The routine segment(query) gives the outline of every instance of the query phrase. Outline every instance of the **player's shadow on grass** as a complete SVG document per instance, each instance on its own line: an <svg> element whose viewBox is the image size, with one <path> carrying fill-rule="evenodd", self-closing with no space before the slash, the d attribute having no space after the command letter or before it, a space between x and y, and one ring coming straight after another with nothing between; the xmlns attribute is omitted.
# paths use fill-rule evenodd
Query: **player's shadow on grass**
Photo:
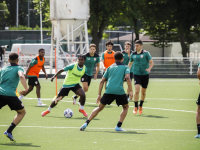
<svg viewBox="0 0 200 150"><path fill-rule="evenodd" d="M83 120L81 119L87 120L87 118L85 117L77 117L67 118L63 116L46 116L44 117L56 118L69 119L78 119ZM99 120L101 119L95 118L92 120Z"/></svg>
<svg viewBox="0 0 200 150"><path fill-rule="evenodd" d="M87 103L87 106L91 107L95 107L95 108L99 106L99 104L93 105L88 105ZM105 108L109 108L114 107L109 105L108 105L107 104Z"/></svg>
<svg viewBox="0 0 200 150"><path fill-rule="evenodd" d="M29 147L42 147L37 145L32 145L32 143L17 143L11 142L13 143L0 143L0 145L11 146L16 146Z"/></svg>
<svg viewBox="0 0 200 150"><path fill-rule="evenodd" d="M170 118L168 117L161 116L149 115L141 115L139 116L143 117L156 118Z"/></svg>
<svg viewBox="0 0 200 150"><path fill-rule="evenodd" d="M146 133L139 133L135 131L123 131L125 132L121 131L91 131L85 130L88 132L104 132L109 133L122 134L148 134Z"/></svg>

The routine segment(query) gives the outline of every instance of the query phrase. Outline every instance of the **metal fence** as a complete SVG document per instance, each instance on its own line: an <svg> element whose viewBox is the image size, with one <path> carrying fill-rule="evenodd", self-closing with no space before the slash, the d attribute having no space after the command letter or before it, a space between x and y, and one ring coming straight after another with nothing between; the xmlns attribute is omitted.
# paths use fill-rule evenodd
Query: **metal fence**
<svg viewBox="0 0 200 150"><path fill-rule="evenodd" d="M197 65L199 61L197 58L192 58L174 57L176 58L168 57L153 57L154 65L151 71L151 75L161 76L177 75L182 76L180 75L185 75L189 77L189 76L196 75L196 74L198 67ZM63 67L72 63L75 63L77 59L77 57L63 57L59 56L58 58L57 56L58 65L58 69ZM35 56L20 56L19 59L19 65L23 66L25 69L26 70L30 62ZM55 57L52 58L53 62L53 66L51 68L50 63L50 57L46 57L44 58L48 61L45 62L45 66L47 69L47 73L55 73ZM10 53L7 53L4 60L5 60L5 66L8 62L8 54ZM101 66L100 73L100 75L103 71L103 68Z"/></svg>

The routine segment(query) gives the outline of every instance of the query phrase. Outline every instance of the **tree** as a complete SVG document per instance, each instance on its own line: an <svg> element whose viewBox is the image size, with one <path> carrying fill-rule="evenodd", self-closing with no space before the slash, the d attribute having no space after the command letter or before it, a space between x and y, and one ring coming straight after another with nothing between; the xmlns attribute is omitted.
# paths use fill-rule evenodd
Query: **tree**
<svg viewBox="0 0 200 150"><path fill-rule="evenodd" d="M165 41L171 41L169 40L170 38L169 33L173 33L176 32L177 36L172 35L171 37L176 38L174 39L178 38L181 44L183 57L185 57L189 50L188 45L192 43L196 40L197 35L199 35L200 11L200 5L199 1L195 0L189 1L185 0L179 1L181 0L173 0L175 1L167 0L142 0L140 4L139 2L140 11L142 15L143 22L144 28L152 37L152 38L157 40L157 44L158 43Z"/></svg>

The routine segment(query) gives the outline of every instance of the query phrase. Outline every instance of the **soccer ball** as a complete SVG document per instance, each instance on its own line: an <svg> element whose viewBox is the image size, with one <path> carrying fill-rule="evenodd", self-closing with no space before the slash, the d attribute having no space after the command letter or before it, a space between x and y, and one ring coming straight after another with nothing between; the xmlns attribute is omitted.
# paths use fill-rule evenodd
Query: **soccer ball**
<svg viewBox="0 0 200 150"><path fill-rule="evenodd" d="M69 108L64 111L64 116L67 118L71 118L73 115L73 111Z"/></svg>

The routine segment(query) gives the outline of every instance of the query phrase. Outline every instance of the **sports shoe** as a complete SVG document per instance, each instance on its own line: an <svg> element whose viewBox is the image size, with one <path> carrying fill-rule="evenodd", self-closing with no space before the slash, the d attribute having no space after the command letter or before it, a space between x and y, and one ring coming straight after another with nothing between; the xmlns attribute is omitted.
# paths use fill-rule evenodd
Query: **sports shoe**
<svg viewBox="0 0 200 150"><path fill-rule="evenodd" d="M139 114L142 114L142 107L139 106Z"/></svg>
<svg viewBox="0 0 200 150"><path fill-rule="evenodd" d="M86 118L88 115L84 110L83 108L82 111L79 107L79 112L82 113Z"/></svg>
<svg viewBox="0 0 200 150"><path fill-rule="evenodd" d="M200 138L200 134L198 134L193 138Z"/></svg>
<svg viewBox="0 0 200 150"><path fill-rule="evenodd" d="M128 96L128 101L130 101L130 98Z"/></svg>
<svg viewBox="0 0 200 150"><path fill-rule="evenodd" d="M17 142L16 141L12 135L12 133L8 133L6 130L4 133L4 136L9 138L10 140L11 141Z"/></svg>
<svg viewBox="0 0 200 150"><path fill-rule="evenodd" d="M46 106L48 105L44 104L41 102L42 103L38 103L38 106L44 107L42 106Z"/></svg>
<svg viewBox="0 0 200 150"><path fill-rule="evenodd" d="M117 131L127 131L125 130L120 127L116 126L115 129Z"/></svg>
<svg viewBox="0 0 200 150"><path fill-rule="evenodd" d="M87 123L85 123L80 127L80 131L84 131L86 129L87 125Z"/></svg>
<svg viewBox="0 0 200 150"><path fill-rule="evenodd" d="M42 117L43 115L43 117L47 115L47 114L51 112L48 110L45 111L44 110L41 114Z"/></svg>
<svg viewBox="0 0 200 150"><path fill-rule="evenodd" d="M76 105L76 100L78 99L74 97L77 95L74 95L73 97L72 95L73 105Z"/></svg>
<svg viewBox="0 0 200 150"><path fill-rule="evenodd" d="M135 107L133 111L133 115L134 113L136 116L138 108L139 107Z"/></svg>

